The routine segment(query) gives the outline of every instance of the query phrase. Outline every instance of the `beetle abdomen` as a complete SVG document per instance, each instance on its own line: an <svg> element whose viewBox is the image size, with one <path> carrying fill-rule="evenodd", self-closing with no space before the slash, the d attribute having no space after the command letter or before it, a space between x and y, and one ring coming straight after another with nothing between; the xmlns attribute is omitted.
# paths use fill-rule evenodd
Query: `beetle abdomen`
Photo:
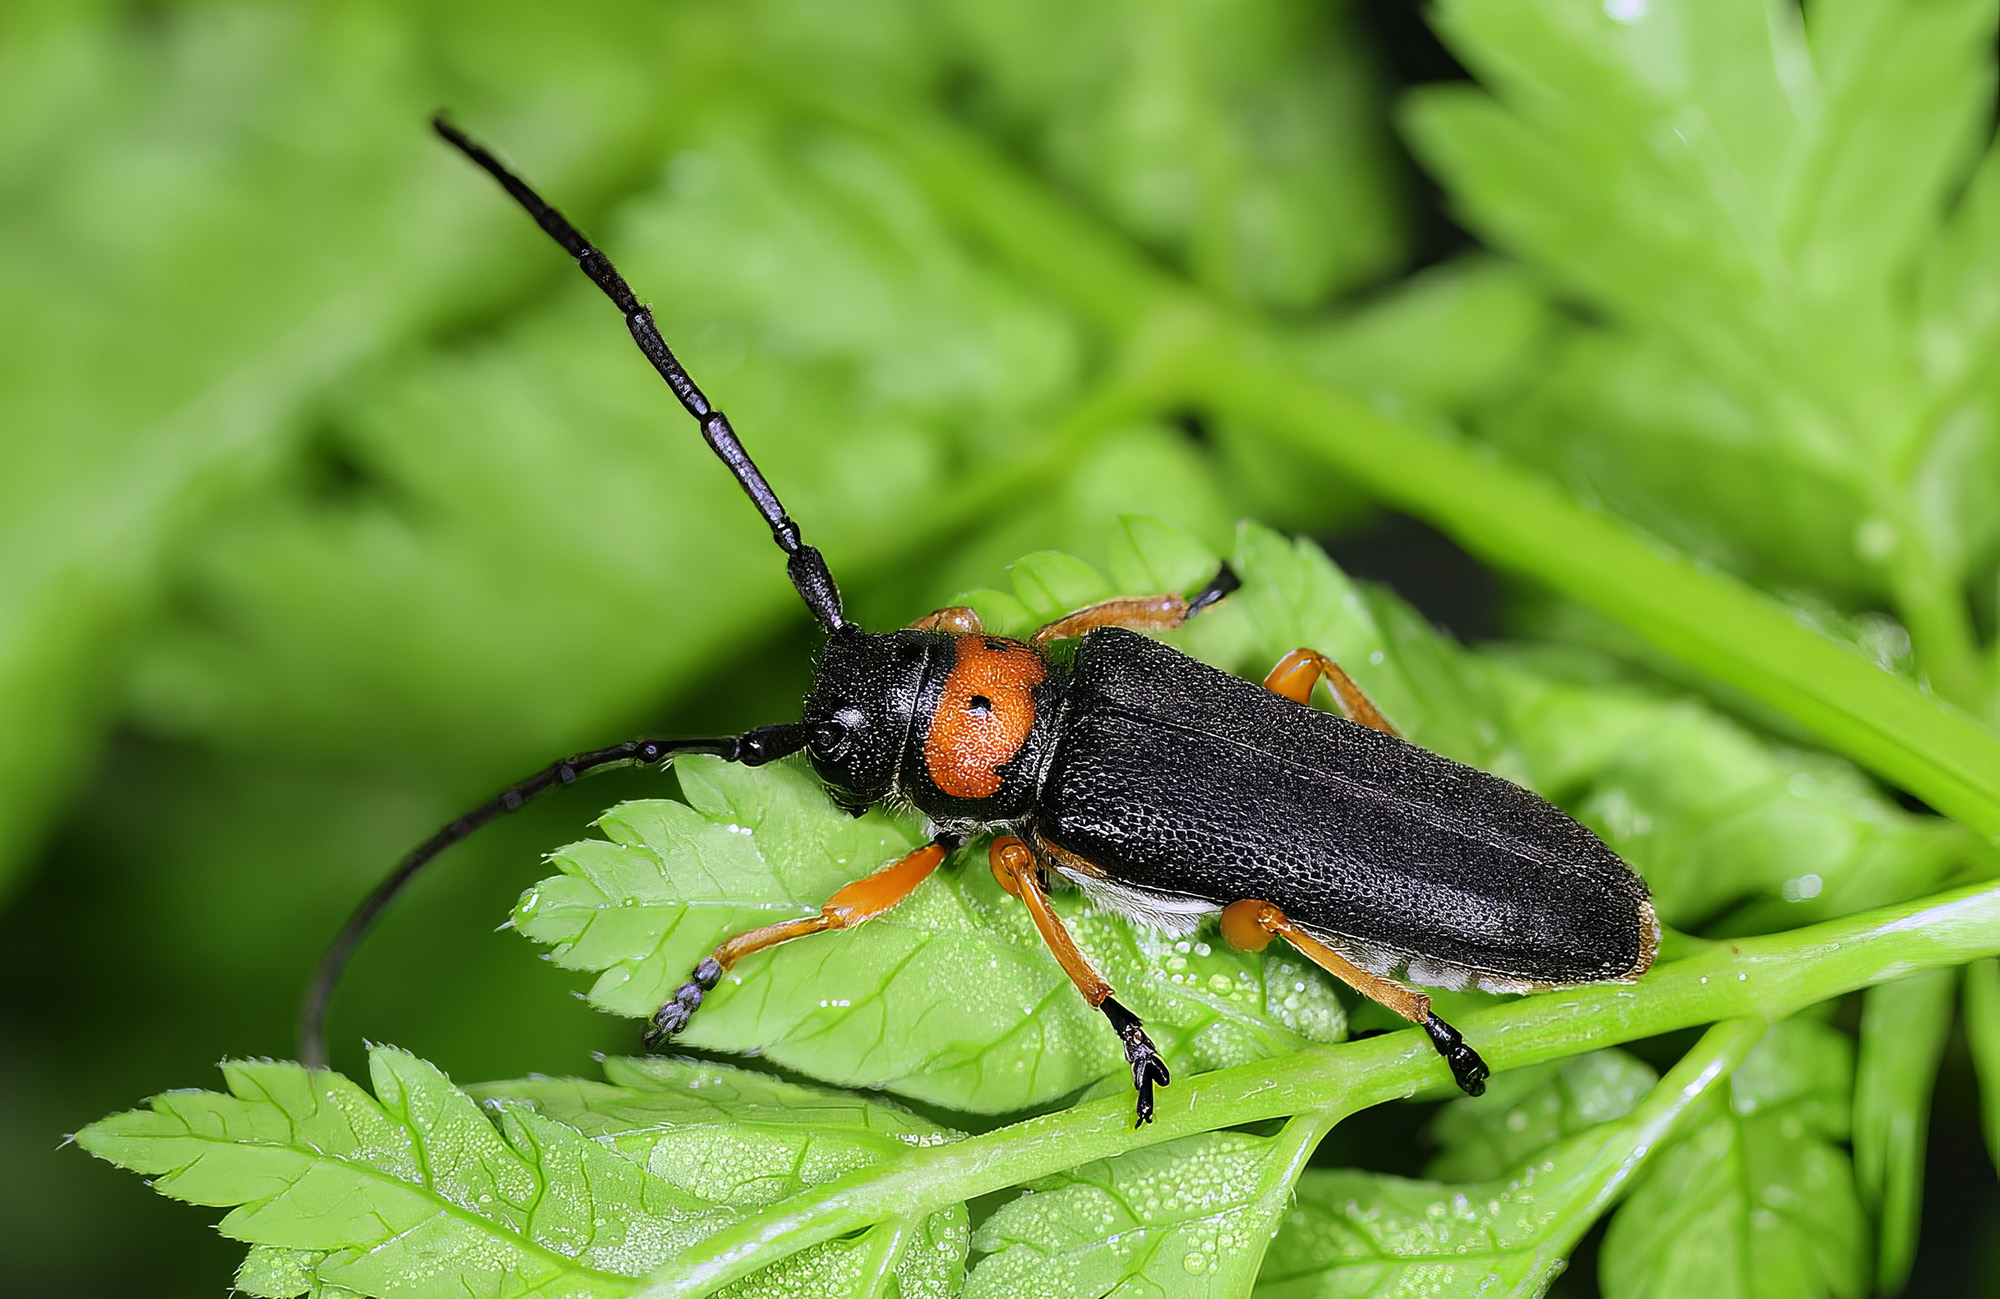
<svg viewBox="0 0 2000 1299"><path fill-rule="evenodd" d="M1544 799L1496 777L1324 712L1300 706L1130 633L1093 632L1076 656L1062 736L1045 775L1035 826L1042 838L1095 866L1111 885L1222 904L1245 898L1266 900L1372 966L1409 961L1413 980L1452 984L1475 978L1490 987L1556 986L1634 977L1650 962L1655 929L1643 882L1597 837Z"/></svg>

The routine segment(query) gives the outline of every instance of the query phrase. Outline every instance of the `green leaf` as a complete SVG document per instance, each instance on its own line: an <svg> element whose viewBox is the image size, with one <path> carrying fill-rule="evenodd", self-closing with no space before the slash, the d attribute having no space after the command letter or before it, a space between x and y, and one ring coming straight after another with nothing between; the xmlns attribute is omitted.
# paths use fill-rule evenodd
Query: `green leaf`
<svg viewBox="0 0 2000 1299"><path fill-rule="evenodd" d="M1420 92L1410 107L1411 134L1474 226L1564 287L1607 323L1571 329L1527 399L1484 425L1510 451L1557 471L1572 487L1677 544L1771 583L1813 582L1841 600L1893 598L1940 693L1981 710L1990 702L1963 585L1994 558L1989 485L1976 472L1999 456L1987 394L1966 391L1963 359L1987 348L1979 310L1953 309L1978 293L1935 289L1923 315L1904 286L1929 261L1944 259L1976 286L1979 240L1939 236L1992 117L1994 4L1986 0L1920 5L1841 0L1811 6L1802 25L1789 7L1675 0L1617 11L1461 0L1440 10L1439 29L1485 84ZM1976 193L1953 223L1975 217Z"/></svg>
<svg viewBox="0 0 2000 1299"><path fill-rule="evenodd" d="M77 1135L86 1150L139 1172L157 1175L155 1189L192 1203L235 1206L219 1228L233 1238L296 1250L328 1251L313 1271L332 1282L365 1292L425 1294L422 1278L445 1265L447 1287L463 1282L475 1293L506 1293L508 1273L534 1287L562 1285L578 1293L619 1294L625 1290L601 1266L629 1245L654 1248L699 1236L703 1206L581 1138L526 1114L506 1115L507 1135L435 1070L402 1053L378 1048L372 1061L379 1102L335 1074L309 1073L295 1065L234 1062L224 1067L231 1095L189 1091L156 1097L152 1108L102 1120ZM588 1228L600 1204L620 1211L602 1238Z"/></svg>
<svg viewBox="0 0 2000 1299"><path fill-rule="evenodd" d="M1613 1108L1623 1105L1630 1113L1567 1133L1543 1128L1550 1141L1509 1150L1505 1174L1480 1181L1456 1184L1420 1181L1355 1170L1309 1170L1300 1181L1298 1202L1266 1258L1256 1293L1260 1299L1349 1296L1541 1295L1575 1244L1665 1144L1676 1139L1701 1111L1699 1103L1744 1059L1764 1030L1753 1022L1735 1021L1715 1029L1633 1108L1621 1081ZM1522 1113L1504 1099L1493 1103L1453 1103L1459 1109L1506 1115Z"/></svg>
<svg viewBox="0 0 2000 1299"><path fill-rule="evenodd" d="M327 1251L300 1250L264 1245L253 1245L235 1275L235 1289L259 1299L295 1299L299 1296L341 1296L355 1293L342 1287L322 1284L316 1280L316 1268L326 1257Z"/></svg>
<svg viewBox="0 0 2000 1299"><path fill-rule="evenodd" d="M1923 265L1917 323L1921 362L1935 399L1935 434L1910 474L1916 490L1930 508L1932 546L1949 571L1976 575L2000 548L2000 389L1992 362L2000 353L2000 192L2000 148L1989 148L1960 202L1933 243Z"/></svg>
<svg viewBox="0 0 2000 1299"><path fill-rule="evenodd" d="M1441 1110L1427 1132L1442 1150L1426 1169L1427 1177L1443 1182L1489 1182L1530 1164L1538 1153L1593 1126L1626 1117L1659 1080L1654 1070L1622 1051L1590 1052L1561 1062L1507 1072L1492 1078L1483 1097L1454 1099Z"/></svg>
<svg viewBox="0 0 2000 1299"><path fill-rule="evenodd" d="M1051 1277L1060 1277L1060 1293L1080 1299L1139 1295L1226 1299L1247 1293L1308 1155L1325 1131L1323 1123L1299 1117L1270 1139L1236 1132L1206 1134L1083 1165L1063 1175L1036 1183L1021 1197L1001 1206L974 1234L973 1248L986 1254L970 1272L964 1293L967 1299L994 1299L1046 1291Z"/></svg>
<svg viewBox="0 0 2000 1299"><path fill-rule="evenodd" d="M1559 334L1536 382L1516 401L1488 412L1478 425L1483 434L1515 456L1556 469L1579 496L1602 504L1684 550L1775 584L1811 583L1842 596L1878 589L1881 579L1877 565L1858 548L1857 523L1865 508L1851 485L1822 465L1773 453L1764 416L1710 376L1691 369L1678 347L1655 336L1573 328Z"/></svg>
<svg viewBox="0 0 2000 1299"><path fill-rule="evenodd" d="M1868 1290L1867 1228L1846 1154L1836 1144L1848 1134L1852 1049L1844 1035L1807 1019L1780 1023L1738 1071L1727 1089L1728 1099L1662 1157L1612 1223L1603 1247L1601 1277L1607 1299L1700 1294L1719 1299L1786 1299L1790 1296L1858 1296Z"/></svg>
<svg viewBox="0 0 2000 1299"><path fill-rule="evenodd" d="M1557 794L1645 875L1662 919L1674 926L1742 933L1784 928L1810 918L1847 914L1938 888L1976 849L1958 827L1901 809L1849 766L1819 753L1773 745L1702 706L1628 686L1551 679L1536 673L1504 668L1494 675L1512 716L1521 764L1534 788Z"/></svg>
<svg viewBox="0 0 2000 1299"><path fill-rule="evenodd" d="M1154 1124L1133 1129L1128 1095L1109 1096L942 1146L915 1148L879 1174L865 1169L770 1207L698 1244L654 1275L647 1299L696 1299L791 1252L850 1235L887 1216L927 1212L1098 1159L1185 1136L1305 1113L1339 1116L1450 1083L1428 1040L1411 1030L1225 1069L1163 1090ZM1694 1097L1761 1033L1763 1025L1856 988L1989 955L2000 947L2000 888L1988 885L1778 936L1719 944L1658 967L1637 988L1614 985L1562 991L1466 1014L1460 1023L1501 1071L1723 1019L1740 1019L1660 1092ZM1605 1187L1615 1197L1627 1157L1621 1153ZM1641 1134L1648 1150L1666 1133Z"/></svg>
<svg viewBox="0 0 2000 1299"><path fill-rule="evenodd" d="M1059 552L1045 551L1025 556L1009 567L1016 597L1031 615L1043 622L1053 621L1067 613L1117 594L1102 574L1083 560Z"/></svg>
<svg viewBox="0 0 2000 1299"><path fill-rule="evenodd" d="M604 1061L607 1082L538 1078L483 1084L467 1090L488 1101L525 1103L695 1197L743 1208L762 1207L851 1173L894 1160L900 1153L956 1141L958 1134L884 1103L799 1085L718 1064L655 1057ZM953 1205L914 1221L891 1220L861 1237L804 1253L758 1278L749 1294L895 1295L910 1298L951 1295L960 1281L967 1244L967 1218L962 1206Z"/></svg>
<svg viewBox="0 0 2000 1299"><path fill-rule="evenodd" d="M650 1299L701 1296L821 1245L850 1240L885 1223L899 1240L905 1223L955 1209L971 1198L1159 1142L1305 1112L1337 1118L1443 1081L1435 1054L1418 1033L1398 1033L1223 1070L1165 1090L1155 1125L1134 1130L1123 1094L958 1141L928 1139L898 1115L873 1124L867 1142L891 1132L906 1148L880 1164L860 1167L741 1216L690 1244L654 1272L643 1290ZM1744 1017L1710 1034L1633 1115L1655 1123L1608 1153L1570 1222L1583 1223L1616 1196L1640 1151L1659 1149L1691 1102L1751 1047L1765 1023L1851 989L1991 954L2000 943L2000 890L1988 886L1776 938L1740 940L1658 968L1640 987L1585 988L1526 999L1465 1017L1466 1028L1501 1070L1731 1016ZM85 1146L139 1171L181 1170L211 1155L222 1167L213 1195L286 1193L261 1156L317 1162L334 1151L337 1169L383 1183L368 1166L407 1167L394 1120L337 1077L268 1064L246 1066L251 1102L195 1092L157 1099L156 1112L117 1116L82 1133ZM795 1105L819 1131L820 1110L843 1106L841 1097L806 1103L784 1085L729 1080L753 1115ZM715 1085L699 1073L664 1106L679 1121L706 1117L706 1100L685 1095ZM630 1098L603 1105L559 1087L544 1096L571 1116L632 1108ZM1779 1124L1810 1135L1843 1114L1800 1105ZM411 1106L401 1131L420 1133L436 1114L472 1103ZM198 1118L227 1110L235 1125L148 1122L175 1113L176 1103ZM893 1241L870 1234L868 1259L891 1257ZM1767 1080L1743 1094L1753 1102L1772 1090ZM340 1092L340 1104L327 1105L314 1087ZM274 1259L258 1259L259 1277L276 1273ZM393 1077L377 1090L397 1096L404 1086ZM296 1132L310 1139L305 1147L284 1148ZM163 1188L180 1195L191 1187L170 1180Z"/></svg>
<svg viewBox="0 0 2000 1299"><path fill-rule="evenodd" d="M544 1294L624 1296L638 1290L637 1277L750 1208L950 1134L912 1116L711 1065L668 1061L608 1062L613 1083L534 1079L478 1087L483 1104L413 1056L379 1047L370 1057L377 1099L337 1075L264 1061L225 1064L231 1094L180 1092L156 1097L151 1110L113 1116L79 1132L78 1143L102 1158L157 1177L156 1190L195 1203L233 1207L220 1230L255 1246L238 1277L245 1290L267 1296L362 1293L388 1297ZM854 1240L830 1243L794 1256L742 1294L946 1296L955 1285L967 1238L964 1210L955 1206L915 1224L887 1223Z"/></svg>
<svg viewBox="0 0 2000 1299"><path fill-rule="evenodd" d="M1957 971L1943 969L1876 986L1864 994L1854 1097L1853 1141L1855 1176L1861 1199L1876 1223L1876 1289L1888 1295L1900 1291L1906 1283L1915 1254L1921 1216L1926 1142L1934 1083L1951 1025Z"/></svg>
<svg viewBox="0 0 2000 1299"><path fill-rule="evenodd" d="M1303 375L1353 394L1381 413L1421 423L1460 421L1510 396L1523 382L1529 366L1542 363L1544 340L1554 324L1547 291L1515 266L1478 254L1428 269L1387 288L1333 320L1304 326L1286 341ZM1325 535L1345 530L1364 504L1351 475L1300 454L1296 446L1269 438L1267 428L1226 406L1211 413L1212 432L1224 464L1247 497L1244 513L1267 525Z"/></svg>
<svg viewBox="0 0 2000 1299"><path fill-rule="evenodd" d="M1963 0L1912 7L1885 0L1821 0L1807 12L1807 32L1826 116L1814 125L1809 146L1785 196L1786 235L1808 289L1878 290L1928 252L1941 216L1988 131L1995 76L1991 49L1997 8L1988 0Z"/></svg>
<svg viewBox="0 0 2000 1299"><path fill-rule="evenodd" d="M0 83L7 98L0 184L11 197L0 220L0 294L11 305L0 331L0 426L8 429L8 464L0 494L0 710L0 875L32 846L118 715L121 677L164 607L182 552L216 515L257 496L309 435L318 404L464 304L485 204L440 183L420 122L443 97L475 101L469 87L430 64L431 51L460 39L423 7L174 5L139 39L124 6L10 5L0 23ZM595 118L614 141L634 83L603 65L596 93L568 99L553 129ZM574 69L558 39L539 68L523 67L509 97L528 96ZM601 20L639 45L652 23L640 6L609 6ZM587 185L604 158L581 148L569 173Z"/></svg>
<svg viewBox="0 0 2000 1299"><path fill-rule="evenodd" d="M972 87L965 97L1000 133L1025 139L1054 182L1081 194L1144 245L1168 249L1198 280L1229 295L1289 307L1309 306L1378 275L1401 260L1406 242L1396 167L1375 95L1376 73L1363 56L1354 19L1344 7L1310 13L1267 0L1216 9L1192 3L1130 3L1081 7L1045 1L996 7L962 2L942 7L946 24L965 50Z"/></svg>
<svg viewBox="0 0 2000 1299"><path fill-rule="evenodd" d="M1307 646L1334 657L1398 728L1418 742L1458 756L1454 749L1467 743L1454 698L1426 697L1414 674L1415 661L1433 652L1439 643L1435 633L1411 641L1407 660L1386 634L1365 594L1310 541L1292 539L1258 525L1241 526L1232 563L1244 581L1243 588L1211 613L1191 622L1178 641L1189 653L1243 676L1259 680L1290 650ZM1445 692L1468 688L1466 674L1454 673L1435 683Z"/></svg>
<svg viewBox="0 0 2000 1299"><path fill-rule="evenodd" d="M789 1082L772 1075L683 1058L610 1056L602 1062L606 1081L536 1077L468 1086L467 1093L483 1101L520 1100L615 1150L696 1194L726 1192L730 1203L766 1202L848 1170L857 1154L931 1145L956 1134L897 1106L851 1094ZM721 1174L701 1148L706 1138L753 1132L758 1139L742 1151L746 1176L734 1182ZM762 1157L785 1142L786 1162L777 1168Z"/></svg>
<svg viewBox="0 0 2000 1299"><path fill-rule="evenodd" d="M741 962L709 996L682 1040L702 1048L759 1051L777 1063L841 1085L882 1087L959 1109L991 1113L1046 1103L1101 1079L1128 1073L1119 1044L1049 956L1027 915L968 851L890 912L865 926L788 944ZM625 803L601 821L611 840L573 844L553 857L562 874L532 889L516 911L516 925L568 968L602 971L589 998L614 1013L648 1017L724 936L786 918L814 914L834 891L913 848L920 838L912 822L874 813L858 820L835 808L809 773L790 763L750 770L704 759L682 759L678 769L691 806L663 802ZM1297 957L1238 953L1206 938L1174 939L1092 912L1065 895L1057 906L1079 944L1137 1014L1177 1070L1200 1071L1340 1037L1345 1017L1325 981Z"/></svg>
<svg viewBox="0 0 2000 1299"><path fill-rule="evenodd" d="M1193 535L1162 520L1139 514L1120 517L1118 535L1107 570L1113 587L1132 593L1192 592L1216 576L1218 566L1214 552Z"/></svg>

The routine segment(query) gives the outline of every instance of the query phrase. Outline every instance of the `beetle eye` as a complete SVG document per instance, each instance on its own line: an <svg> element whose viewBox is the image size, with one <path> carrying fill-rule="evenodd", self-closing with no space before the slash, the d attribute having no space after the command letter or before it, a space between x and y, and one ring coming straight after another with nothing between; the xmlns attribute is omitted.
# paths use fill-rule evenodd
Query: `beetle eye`
<svg viewBox="0 0 2000 1299"><path fill-rule="evenodd" d="M848 749L852 735L852 728L842 719L819 722L814 728L811 745L814 754L824 759L837 759Z"/></svg>

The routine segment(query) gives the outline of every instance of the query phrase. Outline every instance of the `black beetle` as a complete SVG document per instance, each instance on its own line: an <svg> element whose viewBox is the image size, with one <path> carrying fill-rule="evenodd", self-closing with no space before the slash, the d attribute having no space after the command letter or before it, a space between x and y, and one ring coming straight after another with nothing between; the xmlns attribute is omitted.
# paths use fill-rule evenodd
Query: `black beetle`
<svg viewBox="0 0 2000 1299"><path fill-rule="evenodd" d="M481 825L591 771L703 752L753 767L804 751L835 802L857 813L882 800L914 807L930 820L932 841L836 893L818 915L774 924L726 939L652 1019L645 1040L655 1047L682 1029L734 961L783 941L858 924L895 906L968 838L991 834L990 863L1003 886L1028 906L1038 930L1086 1000L1109 1018L1133 1071L1138 1122L1151 1120L1154 1086L1170 1082L1169 1071L1141 1025L1075 945L1047 901L1047 876L1063 876L1100 906L1173 931L1218 914L1226 941L1255 950L1279 936L1341 980L1425 1029L1461 1089L1478 1096L1489 1071L1477 1052L1390 971L1423 985L1518 992L1640 977L1652 963L1660 932L1643 882L1595 835L1545 800L1504 780L1405 742L1335 662L1307 648L1285 656L1260 687L1134 633L1177 627L1240 585L1226 564L1200 593L1104 601L1047 624L1026 641L988 635L970 608L944 608L899 631L872 634L843 619L839 594L821 554L803 539L723 416L689 378L618 271L561 215L483 148L439 118L435 130L501 183L624 313L630 333L771 527L795 587L828 636L801 719L720 738L638 740L560 761L468 813L415 850L366 900L329 947L309 992L302 1030L302 1058L324 1065L323 1018L342 967L367 928L418 868ZM1345 717L1307 706L1318 681L1327 681Z"/></svg>

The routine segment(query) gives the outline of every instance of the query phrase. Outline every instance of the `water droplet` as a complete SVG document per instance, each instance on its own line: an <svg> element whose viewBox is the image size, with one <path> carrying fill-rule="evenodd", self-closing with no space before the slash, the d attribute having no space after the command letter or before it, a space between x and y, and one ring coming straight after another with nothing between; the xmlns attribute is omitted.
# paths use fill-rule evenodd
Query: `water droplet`
<svg viewBox="0 0 2000 1299"><path fill-rule="evenodd" d="M1879 563L1891 557L1898 548L1899 534L1895 524L1884 518L1872 517L1862 521L1856 528L1853 544L1858 555L1869 561Z"/></svg>

